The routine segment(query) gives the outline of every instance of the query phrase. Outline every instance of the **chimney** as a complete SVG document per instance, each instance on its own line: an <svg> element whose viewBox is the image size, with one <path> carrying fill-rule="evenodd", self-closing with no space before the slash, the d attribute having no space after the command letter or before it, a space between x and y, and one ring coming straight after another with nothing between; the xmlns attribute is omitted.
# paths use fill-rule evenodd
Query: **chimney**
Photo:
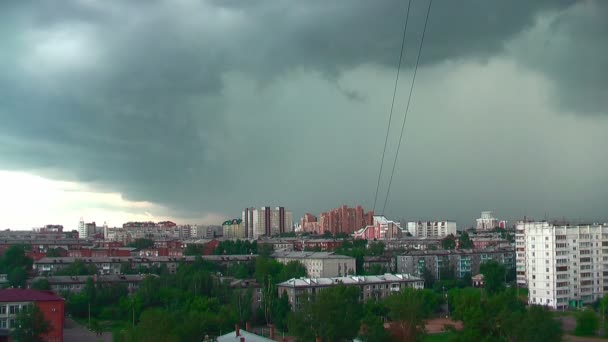
<svg viewBox="0 0 608 342"><path fill-rule="evenodd" d="M251 324L250 322L246 322L246 331L251 332Z"/></svg>
<svg viewBox="0 0 608 342"><path fill-rule="evenodd" d="M275 328L274 324L270 324L270 339L273 340L274 340L275 336Z"/></svg>
<svg viewBox="0 0 608 342"><path fill-rule="evenodd" d="M240 336L240 329L238 324L235 324L235 332L237 337Z"/></svg>

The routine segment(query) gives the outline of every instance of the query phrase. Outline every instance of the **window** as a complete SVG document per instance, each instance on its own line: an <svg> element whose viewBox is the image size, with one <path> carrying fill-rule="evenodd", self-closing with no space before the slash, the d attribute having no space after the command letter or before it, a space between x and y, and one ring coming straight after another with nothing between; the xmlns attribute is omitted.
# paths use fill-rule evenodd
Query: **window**
<svg viewBox="0 0 608 342"><path fill-rule="evenodd" d="M6 305L0 305L0 315L6 315L7 310Z"/></svg>
<svg viewBox="0 0 608 342"><path fill-rule="evenodd" d="M19 312L19 305L10 305L9 308L9 313L12 314L18 314Z"/></svg>
<svg viewBox="0 0 608 342"><path fill-rule="evenodd" d="M1 320L0 318L0 329L7 329L7 320L6 318L2 318Z"/></svg>

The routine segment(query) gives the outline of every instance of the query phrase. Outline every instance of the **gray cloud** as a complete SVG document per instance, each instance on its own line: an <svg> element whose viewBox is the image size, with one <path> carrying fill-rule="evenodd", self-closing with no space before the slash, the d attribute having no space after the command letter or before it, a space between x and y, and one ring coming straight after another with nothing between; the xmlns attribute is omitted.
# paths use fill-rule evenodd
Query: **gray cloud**
<svg viewBox="0 0 608 342"><path fill-rule="evenodd" d="M0 34L11 48L0 51L0 162L5 168L26 169L56 177L78 180L122 192L127 198L162 203L189 218L193 213L211 211L233 214L244 205L282 202L300 212L318 210L344 202L369 202L373 187L386 116L386 107L398 51L405 3L396 1L357 1L255 2L203 1L106 2L102 5L81 1L18 2L0 5L0 20L8 23ZM554 83L558 97L576 111L602 106L601 87L602 78L594 78L593 68L607 67L599 54L587 53L585 72L579 75L562 67L572 59L568 48L576 42L579 51L600 49L607 16L600 10L593 13L571 1L520 1L514 2L468 1L461 3L435 0L424 51L423 66L427 70L447 63L488 63L497 56L512 55L526 68L539 71ZM414 1L405 62L411 67L427 2ZM426 215L424 207L395 194L394 215ZM530 49L530 45L549 35L562 42L554 50ZM464 207L448 213L461 221L470 216ZM507 200L501 203L513 215L522 211ZM384 77L360 76L358 70L374 70ZM595 35L581 29L580 22L587 20ZM460 88L469 86L467 75L461 75ZM484 192L472 183L470 191L480 196ZM484 201L470 203L475 213ZM455 120L454 127L469 127ZM423 111L428 118L434 108ZM587 5L604 9L604 4Z"/></svg>

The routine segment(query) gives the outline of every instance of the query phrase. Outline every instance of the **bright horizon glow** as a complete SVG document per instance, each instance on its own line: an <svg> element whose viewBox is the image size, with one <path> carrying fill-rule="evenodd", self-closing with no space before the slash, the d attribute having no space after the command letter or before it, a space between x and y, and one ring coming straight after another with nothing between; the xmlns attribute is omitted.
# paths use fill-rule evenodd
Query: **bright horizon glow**
<svg viewBox="0 0 608 342"><path fill-rule="evenodd" d="M87 222L96 222L99 226L106 222L110 227L119 226L128 221L158 221L169 220L181 223L218 223L224 218L220 215L214 214L208 214L201 218L186 222L182 219L170 216L168 209L163 206L145 201L131 201L124 199L120 193L110 192L102 192L80 183L53 180L23 172L4 171L0 170L0 188L3 194L0 198L0 229L25 230L41 227L48 224L62 224L67 231L77 229L78 223L81 217Z"/></svg>

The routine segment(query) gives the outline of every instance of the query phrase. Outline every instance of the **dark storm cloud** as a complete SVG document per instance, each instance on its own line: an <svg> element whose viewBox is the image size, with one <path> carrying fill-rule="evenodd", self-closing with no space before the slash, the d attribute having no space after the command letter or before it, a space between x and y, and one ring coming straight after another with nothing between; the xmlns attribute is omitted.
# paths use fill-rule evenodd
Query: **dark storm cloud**
<svg viewBox="0 0 608 342"><path fill-rule="evenodd" d="M5 168L26 169L97 184L124 193L128 198L162 203L187 212L202 210L228 212L247 204L276 199L295 204L298 215L316 194L289 194L290 182L307 180L306 175L285 175L285 166L297 158L326 161L337 158L321 146L355 141L369 131L364 127L334 128L325 132L317 120L341 125L328 114L349 121L349 117L329 112L293 117L288 107L277 113L267 112L263 105L249 107L235 90L229 98L233 103L227 103L226 92L231 72L246 75L248 79L236 78L237 82L251 80L257 85L243 88L249 98L257 89L279 84L299 70L319 74L335 83L344 71L366 64L394 68L400 43L405 1L260 1L173 1L119 2L63 1L1 3L0 18L3 23L0 36L6 44L0 53L0 155ZM557 35L574 37L582 49L601 44L604 27L598 24L595 36L588 36L575 23L586 19L573 12L573 1L434 1L422 62L427 67L447 61L484 60L505 52L505 44L534 28L538 18L555 13L565 17L555 29ZM405 63L411 65L422 27L426 1L413 1ZM572 79L560 69L566 61L548 55L550 63L537 67L556 80L559 90L564 79ZM336 83L342 96L359 103L368 99L366 95ZM567 101L574 104L583 99L577 90L571 90ZM536 68L539 58L521 58L525 65ZM313 142L317 134L336 141ZM361 196L360 191L344 190L351 197ZM589 62L602 64L598 58L589 55ZM353 176L349 184L366 181ZM584 84L592 74L577 80ZM369 176L363 171L356 171L359 177ZM308 97L307 89L302 89L301 97ZM310 152L310 144L317 146Z"/></svg>

